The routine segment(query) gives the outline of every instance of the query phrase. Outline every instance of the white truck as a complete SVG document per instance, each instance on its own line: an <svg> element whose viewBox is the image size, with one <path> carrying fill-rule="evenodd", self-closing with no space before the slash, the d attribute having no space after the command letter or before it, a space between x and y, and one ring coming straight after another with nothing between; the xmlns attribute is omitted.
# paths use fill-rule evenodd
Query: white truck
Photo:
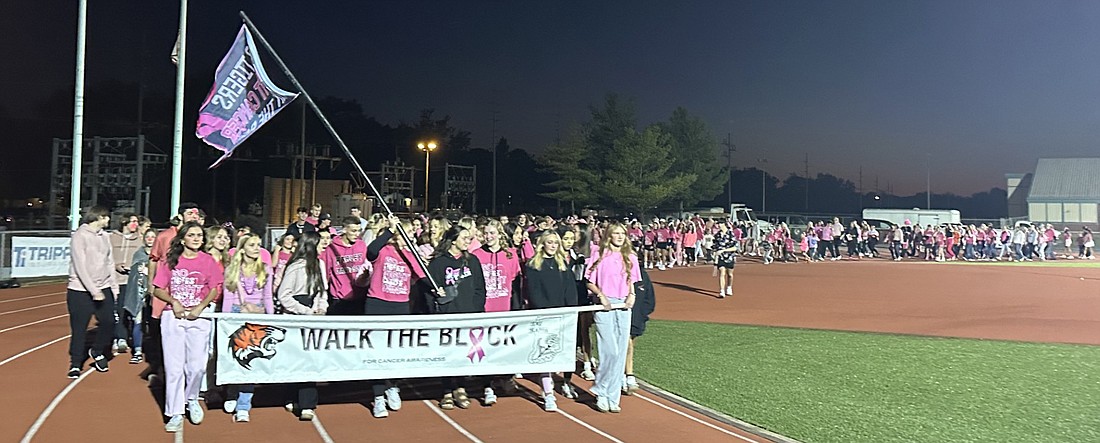
<svg viewBox="0 0 1100 443"><path fill-rule="evenodd" d="M961 223L961 218L959 210L947 209L921 209L917 208L909 209L889 209L869 208L863 210L863 218L866 220L883 220L900 226L905 225L907 220L912 225L928 225L957 224Z"/></svg>

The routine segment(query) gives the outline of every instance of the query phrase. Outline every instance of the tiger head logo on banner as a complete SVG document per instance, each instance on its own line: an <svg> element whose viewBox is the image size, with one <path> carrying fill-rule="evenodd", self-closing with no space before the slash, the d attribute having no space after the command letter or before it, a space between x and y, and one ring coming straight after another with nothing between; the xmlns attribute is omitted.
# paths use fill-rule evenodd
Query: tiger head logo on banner
<svg viewBox="0 0 1100 443"><path fill-rule="evenodd" d="M246 323L230 335L230 341L229 350L235 361L246 369L251 369L250 365L253 360L257 358L271 359L277 353L275 346L286 338L285 329L271 326Z"/></svg>

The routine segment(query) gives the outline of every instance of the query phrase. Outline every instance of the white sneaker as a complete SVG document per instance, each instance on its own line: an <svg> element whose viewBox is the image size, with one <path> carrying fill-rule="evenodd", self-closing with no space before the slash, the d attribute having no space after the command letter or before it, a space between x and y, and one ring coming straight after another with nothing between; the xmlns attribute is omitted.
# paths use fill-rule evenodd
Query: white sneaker
<svg viewBox="0 0 1100 443"><path fill-rule="evenodd" d="M578 395L573 387L570 383L564 383L561 387L561 392L563 396L568 399L576 399Z"/></svg>
<svg viewBox="0 0 1100 443"><path fill-rule="evenodd" d="M387 407L391 410L396 411L400 410L402 405L402 401L400 395L400 389L395 386L386 389L385 394L385 400Z"/></svg>
<svg viewBox="0 0 1100 443"><path fill-rule="evenodd" d="M592 363L587 361L583 363L583 369L580 375L581 378L587 381L593 381L595 378L594 374L592 370Z"/></svg>
<svg viewBox="0 0 1100 443"><path fill-rule="evenodd" d="M555 397L553 392L549 392L551 393L544 394L544 411L549 412L555 412L558 410Z"/></svg>
<svg viewBox="0 0 1100 443"><path fill-rule="evenodd" d="M192 423L193 424L197 425L201 424L204 418L204 411L200 404L197 400L189 400L187 404L187 410L189 418Z"/></svg>
<svg viewBox="0 0 1100 443"><path fill-rule="evenodd" d="M243 410L239 411L236 411L232 420L237 423L246 423L250 421L250 416L249 411Z"/></svg>
<svg viewBox="0 0 1100 443"><path fill-rule="evenodd" d="M183 427L183 415L173 415L170 419L165 426L165 431L174 433L182 431Z"/></svg>
<svg viewBox="0 0 1100 443"><path fill-rule="evenodd" d="M596 404L597 409L601 412L610 412L610 404L607 398L602 396L598 396Z"/></svg>
<svg viewBox="0 0 1100 443"><path fill-rule="evenodd" d="M303 409L300 414L299 418L303 421L311 421L315 417L315 413L313 409Z"/></svg>
<svg viewBox="0 0 1100 443"><path fill-rule="evenodd" d="M123 353L127 352L128 348L128 345L125 339L114 339L112 346L112 353L116 356Z"/></svg>
<svg viewBox="0 0 1100 443"><path fill-rule="evenodd" d="M223 402L223 410L227 413L231 414L236 411L237 401L235 400L227 400Z"/></svg>
<svg viewBox="0 0 1100 443"><path fill-rule="evenodd" d="M611 403L609 405L609 412L614 413L619 413L621 412L621 408L619 404Z"/></svg>
<svg viewBox="0 0 1100 443"><path fill-rule="evenodd" d="M483 402L484 406L491 406L497 402L498 400L493 388L487 387L484 391L484 398Z"/></svg>
<svg viewBox="0 0 1100 443"><path fill-rule="evenodd" d="M639 388L639 386L636 377L632 375L626 377L626 391L629 395L633 395Z"/></svg>
<svg viewBox="0 0 1100 443"><path fill-rule="evenodd" d="M374 398L372 414L374 418L384 418L388 417L388 411L386 405L386 400L384 396L377 396Z"/></svg>

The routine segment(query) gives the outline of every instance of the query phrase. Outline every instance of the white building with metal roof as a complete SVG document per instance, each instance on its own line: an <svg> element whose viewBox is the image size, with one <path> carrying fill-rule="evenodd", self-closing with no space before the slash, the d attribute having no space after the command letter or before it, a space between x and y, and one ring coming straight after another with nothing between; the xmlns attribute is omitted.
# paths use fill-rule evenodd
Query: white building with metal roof
<svg viewBox="0 0 1100 443"><path fill-rule="evenodd" d="M1038 160L1034 174L1006 174L1010 212L1009 216L1026 216L1030 221L1062 225L1075 224L1096 225L1100 219L1100 158L1050 158ZM1026 194L1026 213L1021 214L1023 208L1020 201Z"/></svg>

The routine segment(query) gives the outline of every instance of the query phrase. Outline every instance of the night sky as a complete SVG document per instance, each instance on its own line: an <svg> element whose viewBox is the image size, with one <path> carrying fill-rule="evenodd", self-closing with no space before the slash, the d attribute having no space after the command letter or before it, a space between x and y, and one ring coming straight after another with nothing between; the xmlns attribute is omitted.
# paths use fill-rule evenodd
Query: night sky
<svg viewBox="0 0 1100 443"><path fill-rule="evenodd" d="M1100 125L1100 3L1093 1L692 1L540 1L190 1L188 76L209 78L237 32L241 8L248 13L314 96L332 95L357 100L380 122L415 121L419 109L432 107L472 133L474 147L489 147L495 109L497 132L514 146L538 153L571 123L587 120L587 108L612 91L635 99L642 125L666 119L678 105L705 119L718 139L732 133L735 167L761 166L780 178L801 170L808 152L810 173L827 172L855 181L862 165L864 189L891 187L895 194L922 192L929 160L934 192L972 193L1004 186L1004 172L1031 172L1038 157L1097 156ZM73 84L77 2L70 0L6 0L0 19L1 82L5 90L0 114L17 115ZM87 85L109 78L136 83L145 59L145 81L151 88L172 92L175 73L167 58L177 33L178 2L90 0ZM51 137L71 137L71 133L41 134L45 151ZM186 129L189 138L196 111L188 109Z"/></svg>

